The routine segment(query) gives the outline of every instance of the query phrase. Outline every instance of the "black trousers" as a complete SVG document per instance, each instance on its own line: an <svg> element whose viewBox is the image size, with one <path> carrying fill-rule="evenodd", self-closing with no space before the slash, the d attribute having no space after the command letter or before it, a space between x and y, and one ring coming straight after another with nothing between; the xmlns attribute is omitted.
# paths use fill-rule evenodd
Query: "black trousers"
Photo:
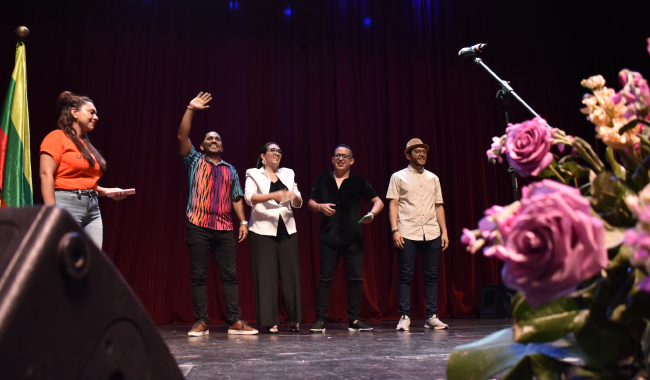
<svg viewBox="0 0 650 380"><path fill-rule="evenodd" d="M320 277L317 290L316 303L316 311L317 319L326 320L331 286L338 264L340 256L344 257L349 284L348 295L349 300L348 305L348 318L350 322L361 319L359 318L363 288L362 274L363 264L363 241L361 240L351 244L328 244L321 241L320 246Z"/></svg>
<svg viewBox="0 0 650 380"><path fill-rule="evenodd" d="M270 326L279 324L278 303L278 279L281 283L283 302L291 323L301 323L301 280L298 239L296 233L289 235L285 234L279 237L261 235L251 232L250 237L252 253L252 262L254 282L257 324Z"/></svg>
<svg viewBox="0 0 650 380"><path fill-rule="evenodd" d="M410 317L410 286L414 270L417 252L419 249L422 260L422 269L424 277L425 287L425 302L427 313L427 319L431 318L437 311L438 268L442 249L440 236L436 239L427 241L415 241L404 238L404 249L397 249L399 263L398 286L399 311L401 315L406 315Z"/></svg>
<svg viewBox="0 0 650 380"><path fill-rule="evenodd" d="M239 306L239 292L236 271L236 242L233 231L219 231L197 226L187 222L186 233L186 242L189 248L191 264L191 293L196 321L204 321L207 325L209 321L207 310L207 292L205 283L207 272L210 250L214 253L221 276L224 300L226 304L228 323L233 324L240 320L241 313Z"/></svg>

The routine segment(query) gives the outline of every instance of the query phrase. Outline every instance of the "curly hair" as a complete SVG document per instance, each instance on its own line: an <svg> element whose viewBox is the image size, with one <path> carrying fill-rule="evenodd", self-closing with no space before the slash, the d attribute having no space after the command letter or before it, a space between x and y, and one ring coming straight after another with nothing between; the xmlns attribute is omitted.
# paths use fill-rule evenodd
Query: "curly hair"
<svg viewBox="0 0 650 380"><path fill-rule="evenodd" d="M88 134L79 137L72 126L75 119L72 115L72 108L79 110L87 103L94 103L89 97L76 95L69 91L65 91L58 96L58 106L61 110L57 125L74 144L81 153L83 157L88 163L90 167L94 167L95 163L98 163L102 172L105 172L107 166L104 158L97 149L93 146L88 137Z"/></svg>

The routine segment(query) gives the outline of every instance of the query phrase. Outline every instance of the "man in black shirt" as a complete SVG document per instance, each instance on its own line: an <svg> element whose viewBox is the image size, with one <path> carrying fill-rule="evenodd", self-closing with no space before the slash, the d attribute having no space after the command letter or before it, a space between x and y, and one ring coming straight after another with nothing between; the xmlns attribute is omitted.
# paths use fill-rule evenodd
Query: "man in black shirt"
<svg viewBox="0 0 650 380"><path fill-rule="evenodd" d="M350 172L350 168L354 161L351 149L346 145L338 145L335 150L332 160L335 169L318 176L311 191L308 207L311 211L321 213L320 254L320 278L317 291L316 308L317 319L310 332L324 332L331 284L334 277L340 256L344 256L349 283L349 306L348 311L349 331L372 331L373 329L359 320L362 292L363 242L363 236L360 222L360 197L373 204L372 209L361 222L368 225L383 208L383 203L366 180Z"/></svg>

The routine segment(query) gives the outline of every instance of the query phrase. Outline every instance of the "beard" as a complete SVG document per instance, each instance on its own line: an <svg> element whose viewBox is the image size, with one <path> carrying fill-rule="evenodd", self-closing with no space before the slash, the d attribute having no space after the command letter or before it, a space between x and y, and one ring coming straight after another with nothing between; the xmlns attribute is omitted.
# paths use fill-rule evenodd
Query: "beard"
<svg viewBox="0 0 650 380"><path fill-rule="evenodd" d="M411 165L411 166L415 167L424 166L426 163L426 159L424 159L423 158L422 163L419 163L417 158L412 156L411 157L410 161Z"/></svg>

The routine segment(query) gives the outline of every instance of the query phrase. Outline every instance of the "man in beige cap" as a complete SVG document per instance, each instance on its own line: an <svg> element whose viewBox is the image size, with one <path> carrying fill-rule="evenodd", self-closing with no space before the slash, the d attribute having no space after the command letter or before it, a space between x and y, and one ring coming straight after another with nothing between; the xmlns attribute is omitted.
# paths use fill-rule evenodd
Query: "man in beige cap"
<svg viewBox="0 0 650 380"><path fill-rule="evenodd" d="M407 143L405 155L409 163L408 167L393 174L390 181L386 198L389 200L389 217L394 245L397 249L399 266L398 283L398 292L400 319L396 331L408 331L410 327L410 285L413 274L417 251L421 253L425 286L425 303L427 311L427 319L424 327L432 329L448 329L448 325L438 320L437 309L438 268L441 252L447 249L449 244L439 178L431 172L424 169L426 162L429 146L416 137Z"/></svg>

